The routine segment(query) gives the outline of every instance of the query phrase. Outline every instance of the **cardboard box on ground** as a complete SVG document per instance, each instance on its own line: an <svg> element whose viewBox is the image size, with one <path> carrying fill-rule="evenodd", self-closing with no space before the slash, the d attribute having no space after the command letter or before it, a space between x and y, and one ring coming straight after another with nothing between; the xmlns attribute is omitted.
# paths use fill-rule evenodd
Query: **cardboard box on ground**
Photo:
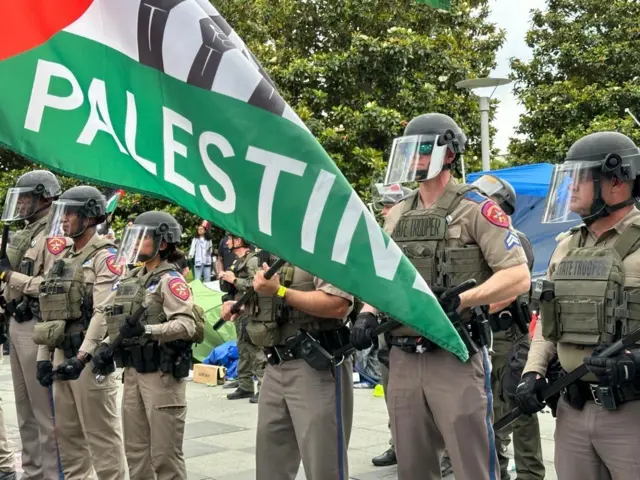
<svg viewBox="0 0 640 480"><path fill-rule="evenodd" d="M199 364L195 364L193 370L193 382L212 385L219 385L224 384L226 371L225 367L213 365Z"/></svg>

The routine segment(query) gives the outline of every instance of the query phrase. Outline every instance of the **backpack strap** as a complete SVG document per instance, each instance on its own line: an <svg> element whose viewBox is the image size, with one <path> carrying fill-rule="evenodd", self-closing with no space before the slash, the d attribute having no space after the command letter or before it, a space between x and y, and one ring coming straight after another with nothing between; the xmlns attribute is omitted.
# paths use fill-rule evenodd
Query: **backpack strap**
<svg viewBox="0 0 640 480"><path fill-rule="evenodd" d="M569 249L579 248L583 246L585 242L586 238L586 229L584 225L580 225L578 226L572 227L569 231L570 240Z"/></svg>
<svg viewBox="0 0 640 480"><path fill-rule="evenodd" d="M634 222L624 230L615 243L614 248L622 260L635 251L640 247L640 222L636 223Z"/></svg>

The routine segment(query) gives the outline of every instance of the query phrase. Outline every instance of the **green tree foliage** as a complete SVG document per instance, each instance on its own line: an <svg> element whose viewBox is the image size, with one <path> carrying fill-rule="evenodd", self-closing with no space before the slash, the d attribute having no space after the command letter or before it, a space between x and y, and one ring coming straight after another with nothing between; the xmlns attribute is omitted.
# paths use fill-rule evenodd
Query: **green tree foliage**
<svg viewBox="0 0 640 480"><path fill-rule="evenodd" d="M512 67L516 81L515 91L528 112L521 119L517 132L521 138L512 139L509 152L522 163L555 162L563 158L571 144L584 135L595 131L618 130L640 142L640 129L625 111L627 107L636 115L640 114L640 44L640 2L633 0L549 0L547 11L534 10L532 26L527 35L527 43L533 50L533 58L528 62L512 59Z"/></svg>
<svg viewBox="0 0 640 480"><path fill-rule="evenodd" d="M283 96L308 126L358 193L367 199L372 178L382 174L393 138L401 134L407 121L419 114L435 111L449 114L457 120L469 138L470 151L465 157L472 170L480 167L480 119L476 98L467 91L456 88L455 83L465 78L486 76L495 64L495 54L503 40L503 34L487 21L489 1L485 0L460 0L452 2L452 12L442 12L411 0L283 0L276 2L268 0L214 0L214 4L247 44L268 72Z"/></svg>

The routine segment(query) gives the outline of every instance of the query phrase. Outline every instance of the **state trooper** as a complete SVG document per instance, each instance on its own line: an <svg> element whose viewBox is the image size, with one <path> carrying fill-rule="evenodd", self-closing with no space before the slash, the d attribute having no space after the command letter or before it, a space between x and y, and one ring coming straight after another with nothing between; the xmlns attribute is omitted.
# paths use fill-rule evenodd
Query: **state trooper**
<svg viewBox="0 0 640 480"><path fill-rule="evenodd" d="M256 455L257 480L292 480L296 477L301 461L307 478L348 480L347 450L352 426L353 408L352 360L350 355L335 364L326 356L349 343L349 331L346 320L353 303L353 297L322 280L295 266L287 264L268 281L263 277L269 266L265 262L254 277L253 286L257 294L243 309L249 320L245 329L253 344L264 348L268 361L259 398ZM230 312L233 300L223 304L223 319L238 320Z"/></svg>
<svg viewBox="0 0 640 480"><path fill-rule="evenodd" d="M104 332L105 325L109 336L98 348L93 358L94 372L103 375L114 371L116 365L124 368L124 386L121 411L124 430L125 451L131 480L154 478L165 480L187 478L183 449L183 442L187 407L185 378L190 374L192 344L202 342L204 335L203 312L195 307L189 287L174 262L179 260L181 253L176 249L182 234L182 226L167 212L148 211L138 216L132 224L125 229L121 246L114 261L117 266L142 262L142 266L123 274L114 295L99 307L91 326ZM130 318L143 305L147 307L141 319L135 322ZM111 357L109 347L119 336L123 341Z"/></svg>
<svg viewBox="0 0 640 480"><path fill-rule="evenodd" d="M34 328L33 340L38 346L38 379L43 386L53 385L57 440L59 444L62 469L66 480L106 479L121 480L125 475L124 447L117 407L117 382L114 375L107 375L103 382L98 382L89 368L85 368L96 348L104 338L104 331L92 336L88 330L94 311L94 306L103 303L110 295L122 270L114 263L116 252L113 242L102 238L96 231L97 227L106 217L106 199L96 188L91 186L77 186L66 191L53 203L49 216L48 242L52 244L57 240L64 244L64 236L72 239L73 247L65 252L51 267L40 285L40 302L41 320Z"/></svg>
<svg viewBox="0 0 640 480"><path fill-rule="evenodd" d="M491 361L492 365L491 378L494 401L494 417L500 418L510 412L515 406L509 396L504 394L502 378L507 374L509 354L520 343L529 343L528 324L530 320L529 297L528 292L512 300L490 305L489 319L493 334ZM523 480L542 480L545 476L545 468L543 463L539 424L537 416L524 416L512 424L511 428L496 432L496 446L502 478L509 479L507 448L510 442L510 434L513 433L514 450L517 478ZM517 200L516 192L509 182L499 177L487 174L472 183L499 205L510 218L516 210ZM517 238L511 240L521 244L527 257L529 272L533 270L534 260L533 248L526 234L516 230Z"/></svg>
<svg viewBox="0 0 640 480"><path fill-rule="evenodd" d="M39 317L39 287L45 273L68 247L66 239L48 240L46 236L47 226L47 216L52 203L62 192L58 179L50 171L34 170L20 176L14 187L7 191L2 217L2 222L24 222L26 227L16 232L7 248L7 257L0 261L0 278L5 286L0 300L10 321L10 359L18 422L22 447L21 461L25 479L58 480L59 474L58 449L55 435L51 393L49 389L41 386L37 379L37 356L38 348L32 340L33 331Z"/></svg>
<svg viewBox="0 0 640 480"><path fill-rule="evenodd" d="M507 216L497 204L480 193L475 186L457 184L451 175L451 169L464 150L466 137L458 125L447 115L432 113L416 117L407 124L403 136L394 140L385 183L421 182L419 188L394 207L386 218L384 229L402 249L433 291L442 292L473 278L479 285L460 294L458 308L447 312L470 350L470 361L462 363L451 353L436 346L405 325L390 331L389 409L398 462L398 479L441 479L440 462L445 447L449 454L456 480L492 480L499 477L492 424L493 399L490 382L487 332L479 319L481 306L510 299L528 290L530 279L523 247L509 240L517 236L511 227ZM365 305L352 330L351 341L356 348L368 348L377 322L373 306ZM472 328L471 337L465 336L468 324Z"/></svg>
<svg viewBox="0 0 640 480"><path fill-rule="evenodd" d="M237 368L237 389L226 397L231 400L249 398L251 403L257 404L259 399L259 390L262 384L266 363L266 359L262 348L253 344L248 336L246 329L249 318L245 315L241 315L235 322L239 358ZM243 238L234 235L230 232L226 232L227 246L236 256L229 270L220 274L220 279L233 285L236 289L235 300L241 297L248 289L252 287L253 279L260 266L258 255L250 250L249 245ZM253 375L258 379L258 391L254 393Z"/></svg>
<svg viewBox="0 0 640 480"><path fill-rule="evenodd" d="M522 378L516 393L516 403L523 412L533 414L545 407L538 394L546 383L544 379L548 363L556 351L563 371L572 371L584 362L590 373L566 389L558 403L555 434L555 466L558 477L564 480L593 480L607 478L622 480L637 479L640 471L640 457L634 447L640 439L640 349L636 346L606 360L597 356L604 348L640 326L640 221L640 211L633 205L640 194L640 150L630 138L618 132L596 132L579 139L569 149L563 163L555 166L542 223L564 222L577 214L585 223L572 229L558 244L551 258L546 278L536 283L533 296L540 300L541 321L537 324Z"/></svg>

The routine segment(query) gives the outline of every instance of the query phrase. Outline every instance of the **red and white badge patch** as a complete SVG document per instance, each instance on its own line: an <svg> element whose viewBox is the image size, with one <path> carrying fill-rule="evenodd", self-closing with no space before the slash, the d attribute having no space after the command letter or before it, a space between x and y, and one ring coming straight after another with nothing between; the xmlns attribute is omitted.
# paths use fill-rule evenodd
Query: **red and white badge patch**
<svg viewBox="0 0 640 480"><path fill-rule="evenodd" d="M52 237L48 238L46 243L47 249L51 254L56 255L60 254L64 250L66 246L66 240L62 237Z"/></svg>
<svg viewBox="0 0 640 480"><path fill-rule="evenodd" d="M188 300L190 296L190 290L188 286L182 278L173 278L169 283L169 289L173 295L180 299L184 301Z"/></svg>
<svg viewBox="0 0 640 480"><path fill-rule="evenodd" d="M504 228L509 228L509 221L508 217L504 212L497 204L492 201L488 201L483 205L481 212L484 217L491 223L499 227Z"/></svg>
<svg viewBox="0 0 640 480"><path fill-rule="evenodd" d="M115 259L116 255L112 255L106 258L106 265L110 272L111 272L116 275L121 275L123 270L123 266L115 263Z"/></svg>

